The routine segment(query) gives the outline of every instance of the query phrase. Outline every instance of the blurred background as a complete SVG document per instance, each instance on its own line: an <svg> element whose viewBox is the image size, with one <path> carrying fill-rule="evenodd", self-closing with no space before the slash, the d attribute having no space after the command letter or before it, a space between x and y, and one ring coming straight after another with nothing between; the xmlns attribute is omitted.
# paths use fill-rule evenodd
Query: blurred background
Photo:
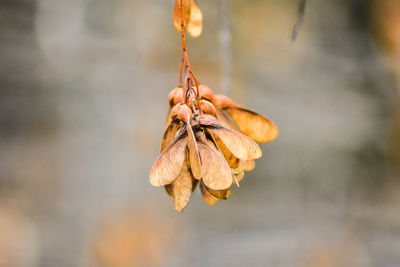
<svg viewBox="0 0 400 267"><path fill-rule="evenodd" d="M276 141L262 145L264 156L257 163L255 171L248 173L239 188L234 188L230 199L210 208L202 201L199 191L195 192L189 205L182 214L177 213L163 188L153 188L148 181L149 170L159 151L168 107L167 93L177 85L180 54L180 37L172 25L172 0L1 0L0 7L0 267L141 266L207 266L392 267L400 265L400 0L309 0L302 28L296 43L290 41L292 27L297 15L298 0L197 0L205 19L203 36L189 40L189 55L193 69L202 82L218 93L232 85L230 95L236 101L274 119L281 133ZM231 28L221 27L221 13L229 10ZM225 33L232 38L230 53L220 47L228 45Z"/></svg>

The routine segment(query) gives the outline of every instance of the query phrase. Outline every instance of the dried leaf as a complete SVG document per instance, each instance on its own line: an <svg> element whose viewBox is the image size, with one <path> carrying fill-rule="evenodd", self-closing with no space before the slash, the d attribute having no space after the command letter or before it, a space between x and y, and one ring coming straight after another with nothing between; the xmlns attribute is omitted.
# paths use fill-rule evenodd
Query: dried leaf
<svg viewBox="0 0 400 267"><path fill-rule="evenodd" d="M204 200L206 204L211 205L215 205L219 200L219 199L215 197L208 191L206 187L203 183L204 182L200 182L200 188L203 199Z"/></svg>
<svg viewBox="0 0 400 267"><path fill-rule="evenodd" d="M228 164L220 152L212 145L207 141L199 141L199 150L202 162L202 180L207 187L216 190L222 190L226 189L230 187L232 183L231 174L231 170Z"/></svg>
<svg viewBox="0 0 400 267"><path fill-rule="evenodd" d="M192 191L193 184L192 182L192 178L188 170L187 165L188 164L184 164L180 173L173 183L172 184L172 194L174 202L174 206L178 212L182 212L183 210L187 205L189 203Z"/></svg>
<svg viewBox="0 0 400 267"><path fill-rule="evenodd" d="M154 186L161 186L166 185L172 183L176 179L180 172L184 163L186 153L185 153L188 140L181 135L176 138L158 157L152 167L150 174L150 183Z"/></svg>
<svg viewBox="0 0 400 267"><path fill-rule="evenodd" d="M276 139L279 134L279 131L277 127L272 121L265 117L253 111L239 107L234 108L226 108L224 109L232 118L235 121L241 132L250 137L257 142L262 143L268 142Z"/></svg>
<svg viewBox="0 0 400 267"><path fill-rule="evenodd" d="M187 28L189 34L194 38L196 38L200 36L202 32L203 26L203 15L195 0L191 0L190 13L190 19Z"/></svg>
<svg viewBox="0 0 400 267"><path fill-rule="evenodd" d="M191 6L191 0L175 0L173 15L173 20L175 28L180 32L181 32L182 14L183 12L183 22L185 26L187 26L190 20ZM181 8L181 1L182 3L182 11Z"/></svg>

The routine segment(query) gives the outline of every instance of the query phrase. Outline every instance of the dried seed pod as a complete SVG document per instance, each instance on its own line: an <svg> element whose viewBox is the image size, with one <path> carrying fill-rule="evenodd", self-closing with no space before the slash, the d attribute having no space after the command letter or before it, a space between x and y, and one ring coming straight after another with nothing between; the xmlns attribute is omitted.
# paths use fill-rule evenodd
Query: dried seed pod
<svg viewBox="0 0 400 267"><path fill-rule="evenodd" d="M185 104L181 103L172 107L170 114L171 121L177 120L181 121L185 123L189 123L191 121L193 113L192 112L191 108Z"/></svg>
<svg viewBox="0 0 400 267"><path fill-rule="evenodd" d="M213 105L217 108L221 109L233 107L241 107L233 101L233 100L226 96L222 95L214 95L213 99L212 100Z"/></svg>
<svg viewBox="0 0 400 267"><path fill-rule="evenodd" d="M175 104L182 103L184 99L184 92L182 88L178 88L181 90L177 90L176 94L174 98L174 102L173 103Z"/></svg>
<svg viewBox="0 0 400 267"><path fill-rule="evenodd" d="M173 15L173 19L174 25L177 30L177 31L181 32L182 15L183 13L183 22L184 26L187 26L190 20L191 8L191 0L175 0L174 7ZM181 10L181 6L182 4L182 8Z"/></svg>
<svg viewBox="0 0 400 267"><path fill-rule="evenodd" d="M168 101L171 107L179 103L182 103L184 98L184 92L182 87L177 87L170 91L170 92L168 96Z"/></svg>
<svg viewBox="0 0 400 267"><path fill-rule="evenodd" d="M188 123L190 123L192 116L192 112L191 108L190 108L185 104L178 104L179 107L177 111L177 118L183 122Z"/></svg>
<svg viewBox="0 0 400 267"><path fill-rule="evenodd" d="M199 91L200 97L209 101L213 101L214 95L211 89L207 86L203 84L200 84L199 87Z"/></svg>
<svg viewBox="0 0 400 267"><path fill-rule="evenodd" d="M196 38L200 36L202 32L203 26L203 15L195 0L191 0L190 14L190 18L189 22L187 26L188 33L194 38Z"/></svg>
<svg viewBox="0 0 400 267"><path fill-rule="evenodd" d="M211 115L215 117L217 116L217 112L214 106L212 103L206 100L202 99L200 102L199 107L201 111L205 114L207 114Z"/></svg>
<svg viewBox="0 0 400 267"><path fill-rule="evenodd" d="M171 108L169 116L170 116L171 120L172 122L172 120L176 120L177 119L180 108L180 104L178 104L176 105Z"/></svg>
<svg viewBox="0 0 400 267"><path fill-rule="evenodd" d="M169 92L168 97L168 101L172 106L171 102L172 103L174 98L177 91L178 89L179 91L179 87L177 87L173 89Z"/></svg>

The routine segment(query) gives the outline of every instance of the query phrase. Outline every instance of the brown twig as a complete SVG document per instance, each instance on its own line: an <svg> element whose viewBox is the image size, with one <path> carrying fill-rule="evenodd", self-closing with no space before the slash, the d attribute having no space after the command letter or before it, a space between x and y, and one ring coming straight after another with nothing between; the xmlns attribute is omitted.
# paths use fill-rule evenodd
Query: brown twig
<svg viewBox="0 0 400 267"><path fill-rule="evenodd" d="M183 79L182 75L184 60L183 56L182 56L179 67L179 82L178 87L182 87L182 77Z"/></svg>
<svg viewBox="0 0 400 267"><path fill-rule="evenodd" d="M188 52L186 38L186 32L183 14L183 5L182 0L179 1L180 6L181 20L181 28L182 50L182 58L183 64L185 68L185 73L186 73L184 89L185 89L185 102L189 101L188 100L189 91L193 90L192 87L192 79L196 85L196 91L194 91L194 93L196 97L197 105L199 104L198 102L200 97L199 90L199 83L197 79L191 69L188 57Z"/></svg>

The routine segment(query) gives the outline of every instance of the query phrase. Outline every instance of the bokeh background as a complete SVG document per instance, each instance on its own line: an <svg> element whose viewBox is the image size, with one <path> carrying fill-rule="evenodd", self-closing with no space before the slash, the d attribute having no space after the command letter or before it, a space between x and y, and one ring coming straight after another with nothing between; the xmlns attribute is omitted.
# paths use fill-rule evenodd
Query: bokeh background
<svg viewBox="0 0 400 267"><path fill-rule="evenodd" d="M232 58L231 97L238 102L272 118L281 129L278 140L261 146L265 154L253 172L247 174L240 187L233 190L231 198L212 207L206 206L197 190L183 214L178 214L163 188L153 188L148 181L149 170L159 151L168 106L167 93L177 85L180 54L180 39L171 22L173 0L0 0L0 267L174 266L391 267L400 266L400 2L396 0L309 0L302 29L296 42L290 42L292 26L297 14L298 0L230 0L231 14ZM189 39L189 54L193 69L202 82L220 93L226 59L220 49L219 38L221 31L218 0L197 0L205 16L204 33L198 40Z"/></svg>

